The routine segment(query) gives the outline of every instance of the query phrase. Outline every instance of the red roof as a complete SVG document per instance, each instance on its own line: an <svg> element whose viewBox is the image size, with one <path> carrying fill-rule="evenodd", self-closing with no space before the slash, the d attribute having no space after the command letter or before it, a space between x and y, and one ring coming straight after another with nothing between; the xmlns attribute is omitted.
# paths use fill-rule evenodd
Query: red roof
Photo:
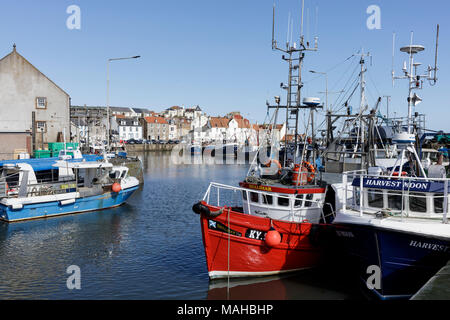
<svg viewBox="0 0 450 320"><path fill-rule="evenodd" d="M155 123L164 124L168 124L166 120L164 119L166 118L160 117L156 117L152 116L151 117L147 117L143 118L145 119L147 123Z"/></svg>
<svg viewBox="0 0 450 320"><path fill-rule="evenodd" d="M248 119L239 119L235 118L235 120L238 124L238 127L241 128L251 128L250 123Z"/></svg>
<svg viewBox="0 0 450 320"><path fill-rule="evenodd" d="M211 127L214 128L220 127L223 128L228 128L228 122L231 121L227 118L221 117L211 117L210 120Z"/></svg>

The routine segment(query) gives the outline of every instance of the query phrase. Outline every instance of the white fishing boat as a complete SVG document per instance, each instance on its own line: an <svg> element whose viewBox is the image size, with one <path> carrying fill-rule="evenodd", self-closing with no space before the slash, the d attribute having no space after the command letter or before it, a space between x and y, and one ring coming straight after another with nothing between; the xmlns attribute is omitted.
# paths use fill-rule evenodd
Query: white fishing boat
<svg viewBox="0 0 450 320"><path fill-rule="evenodd" d="M413 91L421 88L423 79L436 82L436 66L428 69L428 73L424 75L417 75L417 65L413 59L414 55L425 48L412 44L401 49L410 55L410 71L404 65L405 79L409 79L408 114L408 131L396 134L395 138L400 154L392 171L378 167L343 173L342 183L332 185L336 198L336 216L333 222L338 238L338 247L344 248L365 285L381 299L408 298L417 292L450 258L449 190L450 179L446 175L446 170L442 163L431 165L426 172L415 149L416 135L413 128L412 110L420 100ZM407 168L402 163L407 158Z"/></svg>

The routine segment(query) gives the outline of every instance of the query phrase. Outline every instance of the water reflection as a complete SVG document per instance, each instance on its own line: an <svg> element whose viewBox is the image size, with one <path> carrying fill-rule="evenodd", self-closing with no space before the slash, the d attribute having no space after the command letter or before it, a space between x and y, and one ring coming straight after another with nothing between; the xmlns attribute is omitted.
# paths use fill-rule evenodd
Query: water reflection
<svg viewBox="0 0 450 320"><path fill-rule="evenodd" d="M348 284L344 277L331 278L329 270L319 269L314 269L287 275L240 279L230 279L230 283L225 279L210 281L207 300L222 300L226 299L235 300L306 300L350 300L359 299L357 284Z"/></svg>
<svg viewBox="0 0 450 320"><path fill-rule="evenodd" d="M200 227L199 217L192 212L192 205L202 198L210 181L236 185L248 170L248 165L176 165L170 161L170 153L147 153L138 155L143 164L145 184L131 197L126 205L109 210L10 224L0 223L0 299L204 299L209 298L214 299L223 294L223 288L210 287L205 260ZM317 296L327 298L334 297L333 292L343 293L344 298L348 295L347 290L320 284L321 275L309 274L306 278L292 277L235 286L231 289L231 298L276 299L296 299L300 293L305 298ZM66 286L67 277L66 270L70 265L78 265L81 270L81 290L69 290ZM270 295L263 296L260 291Z"/></svg>

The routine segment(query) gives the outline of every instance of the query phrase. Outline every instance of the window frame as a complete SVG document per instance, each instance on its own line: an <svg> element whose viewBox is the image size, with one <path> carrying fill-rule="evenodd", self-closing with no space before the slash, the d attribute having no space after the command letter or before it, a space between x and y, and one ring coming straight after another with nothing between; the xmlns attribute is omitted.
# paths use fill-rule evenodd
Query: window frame
<svg viewBox="0 0 450 320"><path fill-rule="evenodd" d="M48 102L47 97L44 97L40 96L35 98L35 109L42 110L46 110L48 105ZM45 105L44 107L40 107L39 103L39 99L44 99L44 105Z"/></svg>
<svg viewBox="0 0 450 320"><path fill-rule="evenodd" d="M47 121L43 121L37 120L35 122L36 127L36 131L37 133L41 133L42 132L47 133ZM38 123L44 123L44 131L41 131L39 126Z"/></svg>

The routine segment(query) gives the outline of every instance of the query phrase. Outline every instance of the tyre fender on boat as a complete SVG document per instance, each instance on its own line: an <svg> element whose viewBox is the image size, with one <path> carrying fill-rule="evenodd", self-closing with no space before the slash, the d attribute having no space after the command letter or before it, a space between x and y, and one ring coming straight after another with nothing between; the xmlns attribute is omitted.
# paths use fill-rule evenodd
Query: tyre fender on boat
<svg viewBox="0 0 450 320"><path fill-rule="evenodd" d="M198 214L202 215L202 214L209 218L215 218L219 216L223 213L224 209L225 208L220 208L222 209L215 211L211 211L203 202L199 202L195 204L194 204L192 208L193 211Z"/></svg>

